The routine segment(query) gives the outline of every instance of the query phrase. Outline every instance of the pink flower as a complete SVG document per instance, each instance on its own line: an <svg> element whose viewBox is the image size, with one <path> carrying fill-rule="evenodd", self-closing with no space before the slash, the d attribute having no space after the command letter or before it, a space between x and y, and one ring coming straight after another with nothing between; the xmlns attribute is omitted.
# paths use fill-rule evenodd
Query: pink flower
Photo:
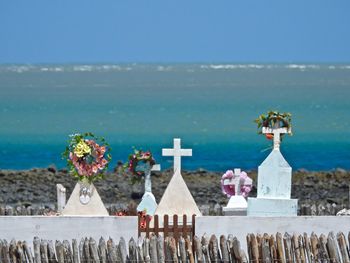
<svg viewBox="0 0 350 263"><path fill-rule="evenodd" d="M231 179L234 175L233 171L231 170L227 170L225 174L224 174L222 178L225 179Z"/></svg>
<svg viewBox="0 0 350 263"><path fill-rule="evenodd" d="M151 155L150 152L146 152L142 154L141 158L146 159Z"/></svg>
<svg viewBox="0 0 350 263"><path fill-rule="evenodd" d="M92 171L93 173L97 173L98 171L98 166L96 164L92 166Z"/></svg>
<svg viewBox="0 0 350 263"><path fill-rule="evenodd" d="M103 146L99 148L99 152L100 151L102 155L106 152L106 147Z"/></svg>
<svg viewBox="0 0 350 263"><path fill-rule="evenodd" d="M244 180L248 178L248 176L246 172L242 171L240 175L240 179L242 180L243 179Z"/></svg>
<svg viewBox="0 0 350 263"><path fill-rule="evenodd" d="M224 180L233 178L234 174L232 170L227 170L225 174L222 176L221 181L221 185L222 193L226 194L227 196L228 197L232 197L230 196L234 195L234 189L231 185L231 188L230 185L224 185Z"/></svg>

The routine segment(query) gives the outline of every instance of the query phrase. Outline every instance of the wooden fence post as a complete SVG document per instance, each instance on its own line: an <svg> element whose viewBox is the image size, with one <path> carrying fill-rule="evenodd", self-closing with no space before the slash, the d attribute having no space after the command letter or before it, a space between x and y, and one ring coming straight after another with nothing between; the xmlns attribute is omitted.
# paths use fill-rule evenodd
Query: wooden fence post
<svg viewBox="0 0 350 263"><path fill-rule="evenodd" d="M285 233L283 239L284 243L285 257L287 262L292 262L293 258L292 248L291 243L291 236L287 233Z"/></svg>
<svg viewBox="0 0 350 263"><path fill-rule="evenodd" d="M299 235L298 238L298 244L300 251L301 262L304 263L306 263L305 248L303 240L303 236L301 235Z"/></svg>
<svg viewBox="0 0 350 263"><path fill-rule="evenodd" d="M183 215L183 219L182 230L183 235L182 235L185 239L187 235L187 216L185 215ZM192 238L191 236L189 237ZM189 234L191 235L191 233Z"/></svg>
<svg viewBox="0 0 350 263"><path fill-rule="evenodd" d="M337 235L337 239L339 247L343 261L343 263L350 263L348 246L347 246L345 237L343 233L341 232L340 231Z"/></svg>
<svg viewBox="0 0 350 263"><path fill-rule="evenodd" d="M158 257L158 263L165 263L164 246L164 239L160 234L157 239L157 243Z"/></svg>
<svg viewBox="0 0 350 263"><path fill-rule="evenodd" d="M196 223L194 222L196 222L195 218L196 220L196 215L194 215L196 214L192 215L192 237L196 236L195 235L195 231Z"/></svg>
<svg viewBox="0 0 350 263"><path fill-rule="evenodd" d="M149 240L150 236L150 219L151 221L150 217L146 216L145 220L146 218L146 238L148 238Z"/></svg>
<svg viewBox="0 0 350 263"><path fill-rule="evenodd" d="M157 236L155 234L151 234L150 241L150 257L151 263L158 263L158 259L157 246Z"/></svg>
<svg viewBox="0 0 350 263"><path fill-rule="evenodd" d="M156 215L154 217L154 232L157 237L159 236L159 231L160 233L159 228L159 217L160 216Z"/></svg>
<svg viewBox="0 0 350 263"><path fill-rule="evenodd" d="M137 247L134 239L132 237L129 241L129 262L134 263L138 262L137 261Z"/></svg>
<svg viewBox="0 0 350 263"><path fill-rule="evenodd" d="M49 263L48 254L48 245L46 240L41 240L40 245L41 261L43 263Z"/></svg>
<svg viewBox="0 0 350 263"><path fill-rule="evenodd" d="M283 252L283 241L282 234L278 232L276 235L277 254L277 258L279 262L284 263L286 263L285 256L285 254Z"/></svg>
<svg viewBox="0 0 350 263"><path fill-rule="evenodd" d="M169 228L169 217L168 215L164 215L164 238L168 237L170 235L168 234Z"/></svg>
<svg viewBox="0 0 350 263"><path fill-rule="evenodd" d="M176 243L178 243L179 236L178 221L178 215L174 214L176 215L173 215L173 233Z"/></svg>

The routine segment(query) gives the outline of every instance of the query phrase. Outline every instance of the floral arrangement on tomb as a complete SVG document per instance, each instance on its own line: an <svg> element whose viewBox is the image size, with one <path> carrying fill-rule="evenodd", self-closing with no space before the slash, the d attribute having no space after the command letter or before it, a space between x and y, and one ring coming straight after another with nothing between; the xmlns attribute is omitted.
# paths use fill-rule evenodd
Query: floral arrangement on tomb
<svg viewBox="0 0 350 263"><path fill-rule="evenodd" d="M139 227L142 229L146 229L147 225L147 220L149 223L152 219L152 216L148 215L147 216L147 211L146 209L142 211L140 211L138 212L139 222Z"/></svg>
<svg viewBox="0 0 350 263"><path fill-rule="evenodd" d="M235 176L235 175L233 171L231 170L227 170L223 175L221 179L221 187L223 194L224 194L229 198L234 195L238 195L239 194L235 192L235 185L233 184L225 184L224 181L227 180L232 180ZM247 198L249 194L252 189L252 185L253 183L252 179L248 176L246 172L242 171L239 175L236 175L237 176L239 176L240 191L240 195L241 195L245 198Z"/></svg>
<svg viewBox="0 0 350 263"><path fill-rule="evenodd" d="M76 177L81 181L86 181L90 183L98 179L102 179L104 171L108 168L108 165L111 160L111 156L110 152L111 148L104 138L100 137L101 138L96 137L91 133L85 133L83 134L75 134L70 136L71 138L69 141L65 151L62 155L67 161L67 166L71 174Z"/></svg>
<svg viewBox="0 0 350 263"><path fill-rule="evenodd" d="M119 211L115 213L115 216L127 216L127 212L123 211Z"/></svg>
<svg viewBox="0 0 350 263"><path fill-rule="evenodd" d="M126 206L128 207L120 208L119 210L115 211L115 210L111 212L112 215L117 216L137 216L138 214L136 202L132 201Z"/></svg>
<svg viewBox="0 0 350 263"><path fill-rule="evenodd" d="M150 166L150 168L156 163L151 152L149 151L144 151L134 148L134 152L128 155L128 163L127 161L124 165L124 169L128 171L132 176L131 180L133 184L142 180L142 178L145 174L145 170L139 169L140 164L144 165L148 163Z"/></svg>
<svg viewBox="0 0 350 263"><path fill-rule="evenodd" d="M291 128L291 117L292 117L291 113L281 113L277 111L270 111L266 114L261 114L256 120L255 118L255 123L257 123L258 133L262 134L261 128L263 127L270 128L287 128L289 131ZM274 134L270 133L265 134L265 135L267 139L273 139L273 135ZM283 136L283 134L280 135Z"/></svg>

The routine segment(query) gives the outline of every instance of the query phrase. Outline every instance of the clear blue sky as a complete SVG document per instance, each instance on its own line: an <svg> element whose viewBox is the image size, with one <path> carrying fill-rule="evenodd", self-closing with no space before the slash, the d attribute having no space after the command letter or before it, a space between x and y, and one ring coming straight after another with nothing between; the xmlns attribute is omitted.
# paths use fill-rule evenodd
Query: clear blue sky
<svg viewBox="0 0 350 263"><path fill-rule="evenodd" d="M267 62L350 62L350 0L210 0L11 0L0 0L0 63L72 63L109 62L113 63L126 62Z"/></svg>

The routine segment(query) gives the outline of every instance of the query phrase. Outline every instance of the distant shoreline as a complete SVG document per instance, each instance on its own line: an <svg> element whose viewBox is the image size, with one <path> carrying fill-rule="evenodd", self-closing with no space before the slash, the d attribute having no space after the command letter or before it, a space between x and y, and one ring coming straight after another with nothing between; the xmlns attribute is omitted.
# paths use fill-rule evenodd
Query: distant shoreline
<svg viewBox="0 0 350 263"><path fill-rule="evenodd" d="M56 184L63 184L67 190L67 198L69 198L71 192L77 181L75 178L68 174L66 170L57 170L53 167L47 168L39 168L28 170L0 170L0 205L13 204L28 206L34 204L56 204ZM310 172L302 169L293 172L292 183L292 198L299 198L299 207L304 204L312 204L323 205L336 203L338 207L347 207L349 204L349 185L350 171L338 168L332 171L326 171ZM216 204L223 206L227 205L228 199L221 191L220 180L223 172L211 172L203 170L195 171L182 171L183 177L198 206L207 205L213 206ZM130 178L112 173L107 173L104 180L101 180L94 183L100 194L102 199L105 204L116 204L120 206L126 206L131 202L139 203L143 193L144 188L143 183L136 185L131 185ZM155 172L152 177L152 189L157 201L159 202L172 176L172 169L160 172ZM256 196L256 179L257 175L256 171L247 171L249 176L253 179L254 185L250 197Z"/></svg>
<svg viewBox="0 0 350 263"><path fill-rule="evenodd" d="M6 171L9 172L35 172L39 170L49 170L47 171L54 170L60 172L66 173L67 169L64 167L58 167L55 165L50 165L46 167L34 167L27 169L23 169L1 168L0 166L0 172ZM342 173L345 172L349 172L350 174L350 169L345 168L341 167L335 167L331 169L317 170L312 170L304 168L295 169L291 169L293 173L310 173L314 174L321 173L329 173L338 172ZM227 169L221 170L211 170L199 167L199 168L193 170L191 169L182 169L182 172L186 174L189 173L191 174L196 173L214 173L216 174L223 173L227 170L233 170L234 168ZM110 167L106 173L106 174L115 173L117 169L117 167ZM247 173L251 173L256 174L258 170L258 168L254 169L244 169ZM161 172L170 173L172 173L171 172L173 168L169 167L170 168L162 169Z"/></svg>

